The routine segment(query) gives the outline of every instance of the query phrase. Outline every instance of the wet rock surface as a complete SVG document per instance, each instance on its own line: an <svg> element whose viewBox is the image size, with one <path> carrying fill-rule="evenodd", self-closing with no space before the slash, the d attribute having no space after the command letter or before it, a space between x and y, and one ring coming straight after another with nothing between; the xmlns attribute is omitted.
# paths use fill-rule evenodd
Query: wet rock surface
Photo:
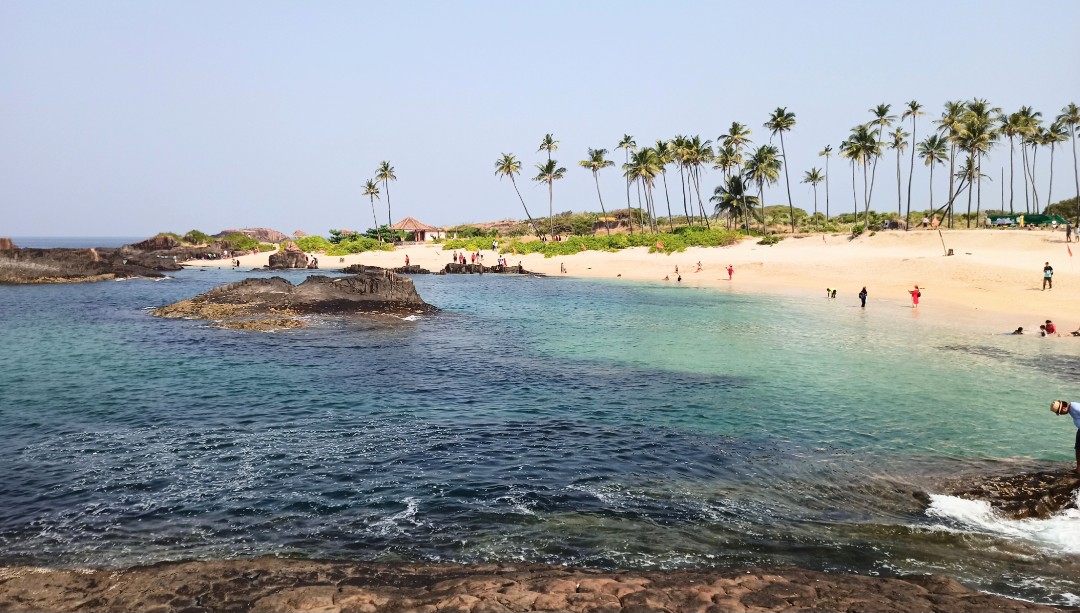
<svg viewBox="0 0 1080 613"><path fill-rule="evenodd" d="M712 611L737 612L748 611L1056 611L1050 607L972 591L952 579L940 576L872 577L789 568L738 570L606 571L535 565L507 564L393 564L330 562L262 558L247 560L171 563L120 570L82 569L0 568L0 611L246 611L397 612L516 611L625 612Z"/></svg>
<svg viewBox="0 0 1080 613"><path fill-rule="evenodd" d="M970 477L950 484L951 493L957 497L987 501L995 510L1012 519L1038 518L1044 519L1070 508L1077 508L1076 501L1077 491L1080 487L1080 475L1070 470L1032 472L1014 475Z"/></svg>
<svg viewBox="0 0 1080 613"><path fill-rule="evenodd" d="M9 250L0 250L0 283L21 284L82 282L132 277L163 277L162 271L180 270L180 265L171 259L164 259L138 253L128 254L119 249L81 249L59 248L49 249L18 248Z"/></svg>
<svg viewBox="0 0 1080 613"><path fill-rule="evenodd" d="M438 310L421 299L411 280L389 271L379 269L348 277L311 276L297 286L280 277L248 279L218 287L198 296L156 309L153 314L160 317L210 319L220 327L270 331L307 325L300 317L307 315L385 315L398 316L432 312Z"/></svg>

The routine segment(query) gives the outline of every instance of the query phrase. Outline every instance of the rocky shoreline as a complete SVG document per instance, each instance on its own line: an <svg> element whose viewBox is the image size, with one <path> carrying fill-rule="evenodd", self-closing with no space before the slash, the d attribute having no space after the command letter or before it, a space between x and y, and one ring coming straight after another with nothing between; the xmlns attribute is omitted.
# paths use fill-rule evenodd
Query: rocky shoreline
<svg viewBox="0 0 1080 613"><path fill-rule="evenodd" d="M947 577L933 575L874 577L791 568L760 569L626 570L609 571L530 564L400 564L260 558L241 560L168 563L125 569L52 569L29 567L0 567L0 611L129 611L240 612L244 611L395 612L567 611L571 612L762 611L883 611L1002 612L1057 611L1061 609L974 591Z"/></svg>

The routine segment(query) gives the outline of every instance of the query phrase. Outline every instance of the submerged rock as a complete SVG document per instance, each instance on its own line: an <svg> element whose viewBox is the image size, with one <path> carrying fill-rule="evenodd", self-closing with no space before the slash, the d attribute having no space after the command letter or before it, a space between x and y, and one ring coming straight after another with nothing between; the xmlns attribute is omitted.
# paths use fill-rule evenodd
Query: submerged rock
<svg viewBox="0 0 1080 613"><path fill-rule="evenodd" d="M575 612L688 611L1057 611L1052 607L976 592L944 576L875 577L787 568L767 569L625 570L607 571L527 564L397 564L336 562L261 558L246 560L169 563L125 569L51 569L22 567L0 568L0 610L9 611L315 611L334 612L357 611L563 611Z"/></svg>
<svg viewBox="0 0 1080 613"><path fill-rule="evenodd" d="M1068 471L1046 471L1013 475L968 478L952 485L953 495L963 498L988 501L995 510L1012 519L1038 518L1044 519L1070 508L1077 508L1076 501L1077 491L1080 486L1080 475L1068 469Z"/></svg>
<svg viewBox="0 0 1080 613"><path fill-rule="evenodd" d="M171 318L196 318L212 320L220 327L240 329L270 331L307 325L300 317L307 315L386 315L397 316L432 312L438 310L421 299L410 279L385 270L376 270L349 277L310 276L296 287L284 278L249 279L215 288L201 295L154 310L152 315Z"/></svg>

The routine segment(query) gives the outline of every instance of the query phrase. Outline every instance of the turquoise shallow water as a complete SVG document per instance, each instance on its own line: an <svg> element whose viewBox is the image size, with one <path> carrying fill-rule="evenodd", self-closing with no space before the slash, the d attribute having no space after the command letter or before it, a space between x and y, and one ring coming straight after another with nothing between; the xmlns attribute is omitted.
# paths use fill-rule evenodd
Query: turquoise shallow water
<svg viewBox="0 0 1080 613"><path fill-rule="evenodd" d="M928 512L918 493L937 494L940 480L957 475L1060 467L1072 457L1073 428L1048 412L1049 399L1072 395L1080 368L1080 341L986 334L929 326L904 308L857 308L857 301L763 297L671 286L499 277L415 277L419 292L442 313L384 328L324 319L311 328L275 334L241 333L149 317L145 309L191 296L248 273L185 270L170 280L0 288L0 417L8 444L0 450L0 561L5 563L125 565L168 560L267 554L381 560L520 560L602 566L725 566L783 564L866 573L945 572L981 589L1049 602L1077 603L1080 517L1030 525L965 514L944 503Z"/></svg>

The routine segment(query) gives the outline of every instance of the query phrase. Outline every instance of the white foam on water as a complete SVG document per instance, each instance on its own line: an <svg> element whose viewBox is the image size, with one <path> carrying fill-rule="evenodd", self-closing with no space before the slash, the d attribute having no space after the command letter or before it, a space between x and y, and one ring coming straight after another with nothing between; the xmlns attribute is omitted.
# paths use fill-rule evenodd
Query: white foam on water
<svg viewBox="0 0 1080 613"><path fill-rule="evenodd" d="M988 501L970 500L953 496L932 494L930 507L926 511L927 516L945 520L951 528L987 534L993 534L1034 543L1056 553L1080 554L1080 509L1069 509L1047 519L1008 519L993 510Z"/></svg>
<svg viewBox="0 0 1080 613"><path fill-rule="evenodd" d="M409 315L401 318L404 321L417 321L421 319L422 318L416 315Z"/></svg>

